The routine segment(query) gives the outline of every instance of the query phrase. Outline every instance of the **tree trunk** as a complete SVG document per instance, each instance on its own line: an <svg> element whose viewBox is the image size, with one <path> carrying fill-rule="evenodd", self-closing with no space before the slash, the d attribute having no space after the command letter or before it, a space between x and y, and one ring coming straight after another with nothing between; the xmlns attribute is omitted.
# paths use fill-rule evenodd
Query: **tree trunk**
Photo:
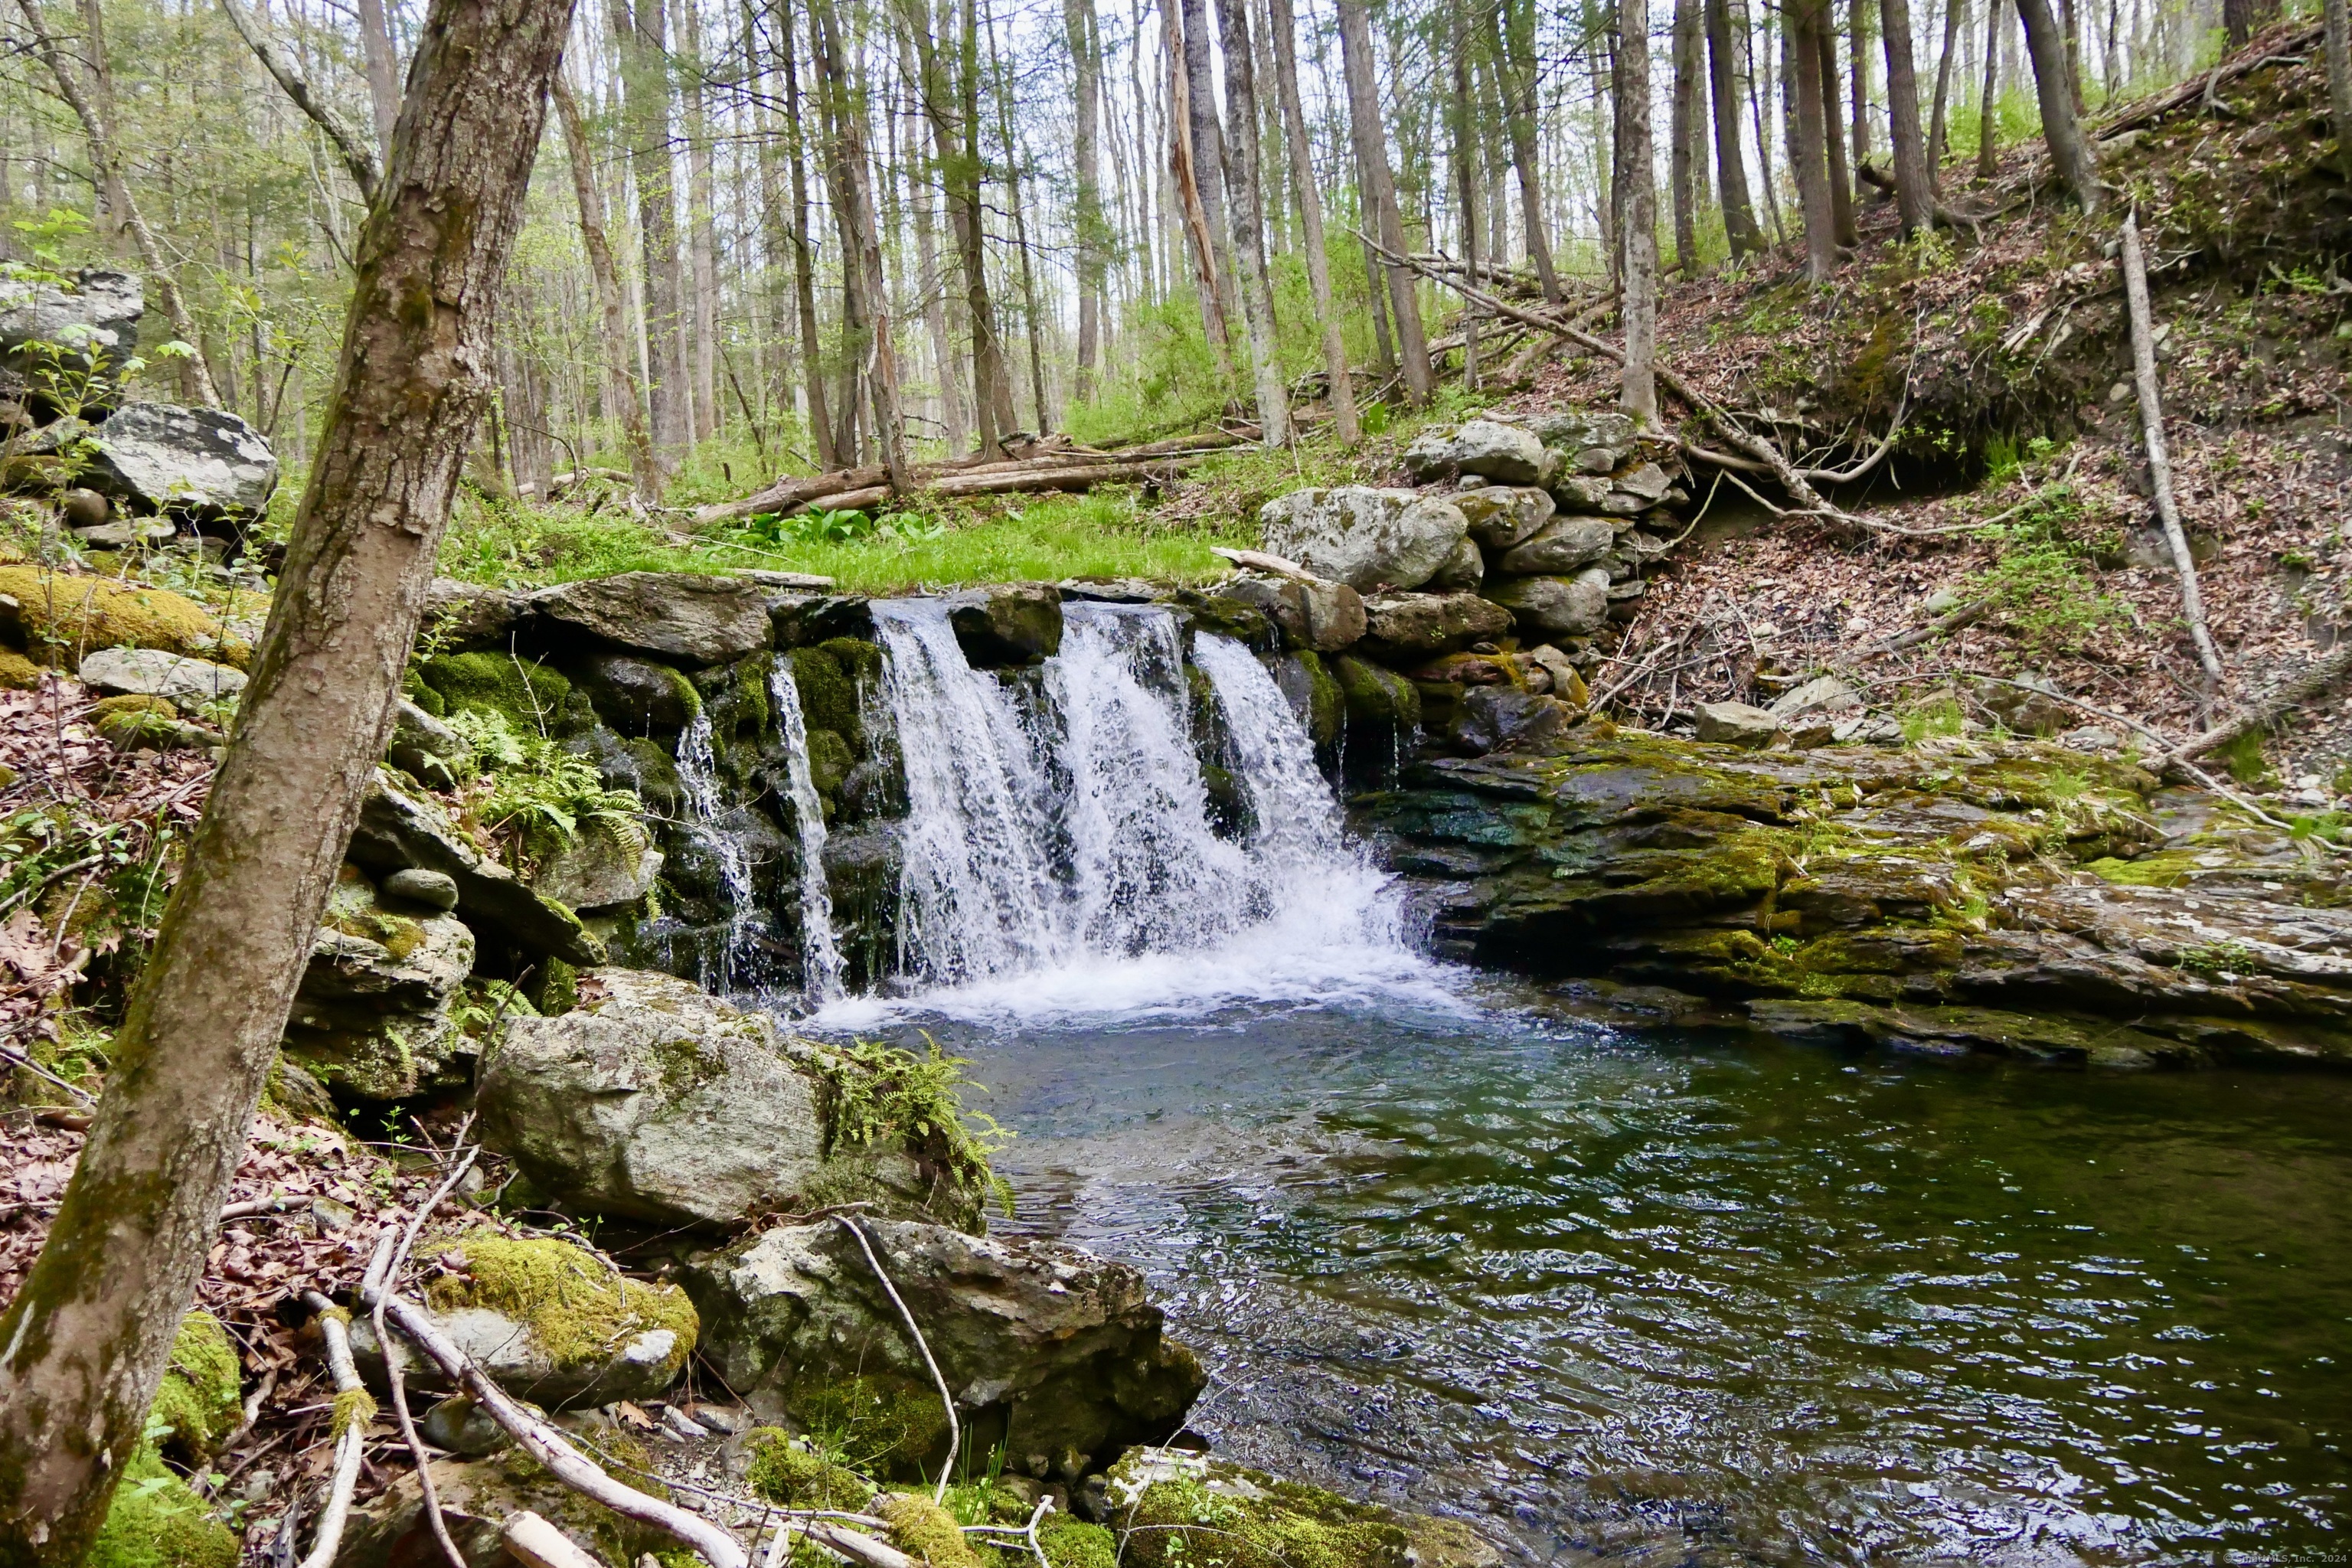
<svg viewBox="0 0 2352 1568"><path fill-rule="evenodd" d="M548 90L568 28L569 0L437 0L425 23L408 104L378 202L361 233L335 388L235 735L118 1034L107 1090L44 1247L0 1328L0 1562L79 1563L101 1524L116 1481L137 1446L194 1288L365 788L381 755L465 453L489 393L488 314L520 225Z"/></svg>
<svg viewBox="0 0 2352 1568"><path fill-rule="evenodd" d="M1887 68L1889 121L1897 203L1904 232L1910 236L1933 227L1935 201L1928 158L1919 121L1908 0L1881 0L1884 42Z"/></svg>
<svg viewBox="0 0 2352 1568"><path fill-rule="evenodd" d="M688 175L688 249L693 298L690 375L693 401L692 431L696 440L716 437L721 426L718 384L720 331L717 242L715 226L716 196L710 132L704 82L707 68L702 46L698 0L677 0Z"/></svg>
<svg viewBox="0 0 2352 1568"><path fill-rule="evenodd" d="M846 465L835 437L827 402L815 292L813 253L808 230L808 187L804 150L805 134L803 102L799 87L795 26L787 3L777 7L780 64L784 80L791 196L790 214L795 303L800 332L803 393L817 464L824 471Z"/></svg>
<svg viewBox="0 0 2352 1568"><path fill-rule="evenodd" d="M1820 11L1825 0L1790 0L1783 9L1788 33L1792 108L1792 164L1804 221L1809 279L1817 285L1827 281L1839 261L1832 199L1834 174L1829 157L1832 139L1826 116Z"/></svg>
<svg viewBox="0 0 2352 1568"><path fill-rule="evenodd" d="M1950 92L1966 0L1946 0L1942 39L1927 159L1932 190L1941 193L1941 171L1948 148L1948 135Z"/></svg>
<svg viewBox="0 0 2352 1568"><path fill-rule="evenodd" d="M612 0L613 27L618 47L643 258L645 314L653 437L668 465L691 440L691 399L682 338L682 279L676 221L665 0Z"/></svg>
<svg viewBox="0 0 2352 1568"><path fill-rule="evenodd" d="M390 35L383 0L358 0L358 16L379 161L388 157L400 104L400 89L395 51Z"/></svg>
<svg viewBox="0 0 2352 1568"><path fill-rule="evenodd" d="M1697 189L1694 173L1703 167L1698 153L1703 0L1675 0L1673 37L1674 65L1669 155L1670 187L1677 265L1685 279L1698 275L1696 222Z"/></svg>
<svg viewBox="0 0 2352 1568"><path fill-rule="evenodd" d="M852 385L862 383L867 391L872 428L891 490L903 494L912 484L906 454L901 393L864 126L864 106L853 98L845 50L831 0L812 0L811 16L819 66L826 86L827 114L834 139L827 176L844 237L845 279L849 312Z"/></svg>
<svg viewBox="0 0 2352 1568"><path fill-rule="evenodd" d="M2207 623L2192 553L2177 507L2162 411L2154 342L2155 329L2136 210L2128 212L2120 235L2119 263L2125 280L2136 389L2140 410L2154 505L2181 584L2184 617L2207 682L2205 697L2210 703L2218 697L2224 677L2223 666Z"/></svg>
<svg viewBox="0 0 2352 1568"><path fill-rule="evenodd" d="M2348 178L2352 178L2352 6L2345 0L2325 0L2325 46L2327 65L2331 129L2336 138L2337 165Z"/></svg>
<svg viewBox="0 0 2352 1568"><path fill-rule="evenodd" d="M1837 128L1835 111L1840 100L1834 30L1830 24L1830 9L1826 0L1822 0L1814 14L1814 36L1825 108L1825 140L1832 219L1838 245L1850 248L1859 245L1853 174L1847 163L1845 140Z"/></svg>
<svg viewBox="0 0 2352 1568"><path fill-rule="evenodd" d="M970 434L958 385L949 319L946 280L938 247L930 184L918 166L909 170L910 202L924 314L936 374L942 435L949 452L960 455ZM907 112L911 121L921 121L921 90L910 45L902 34L899 41L902 75L907 95ZM909 147L915 144L915 132L909 128Z"/></svg>
<svg viewBox="0 0 2352 1568"><path fill-rule="evenodd" d="M126 178L123 151L115 138L111 83L105 67L106 48L99 15L86 6L84 47L95 68L86 88L47 29L38 0L16 0L32 35L33 48L49 69L66 100L83 127L92 165L109 212L121 231L128 234L176 339L190 347L182 370L190 395L207 407L224 405L203 346L205 335L185 304L161 245L138 207Z"/></svg>
<svg viewBox="0 0 2352 1568"><path fill-rule="evenodd" d="M1283 373L1273 296L1265 253L1256 109L1258 101L1246 0L1218 0L1217 10L1225 69L1227 100L1234 108L1226 149L1226 180L1232 236L1253 363L1255 399L1264 445L1278 448L1290 441L1290 420L1286 377Z"/></svg>
<svg viewBox="0 0 2352 1568"><path fill-rule="evenodd" d="M1770 60L1769 51L1759 52L1756 43L1756 29L1743 26L1738 33L1748 60L1748 107L1759 153L1758 185L1762 194L1765 208L1773 228L1776 243L1786 244L1788 237L1779 200L1771 152L1771 142L1767 132L1765 100L1769 97ZM1782 53L1786 54L1785 30Z"/></svg>
<svg viewBox="0 0 2352 1568"><path fill-rule="evenodd" d="M1014 135L1011 113L1011 81L1002 67L992 16L988 35L990 74L995 87L1000 135L1006 159L1006 176L1015 249L1019 261L1023 298L1023 310L1032 380L1032 402L1039 436L1050 431L1054 426L1043 366L1043 315L1039 304L1025 213L1021 140Z"/></svg>
<svg viewBox="0 0 2352 1568"><path fill-rule="evenodd" d="M1214 270L1221 319L1229 337L1240 307L1233 258L1226 249L1230 232L1223 174L1225 165L1224 133L1215 97L1207 0L1165 0L1181 11L1185 118L1193 172L1215 259ZM1245 106L1235 105L1236 117L1247 110Z"/></svg>
<svg viewBox="0 0 2352 1568"><path fill-rule="evenodd" d="M1064 0L1065 35L1073 61L1076 123L1074 146L1075 210L1078 318L1075 395L1081 404L1093 399L1098 355L1108 234L1101 212L1097 158L1097 127L1099 117L1100 55L1092 0Z"/></svg>
<svg viewBox="0 0 2352 1568"><path fill-rule="evenodd" d="M1205 338L1218 365L1221 384L1229 388L1234 377L1229 321L1223 306L1217 247L1199 174L1189 106L1192 90L1185 68L1178 7L1164 1L1162 7L1168 88L1170 168L1194 273L1194 280Z"/></svg>
<svg viewBox="0 0 2352 1568"><path fill-rule="evenodd" d="M1381 245L1399 257L1410 252L1390 167L1375 85L1371 39L1362 0L1337 0L1352 138ZM1412 272L1401 264L1385 268L1407 395L1415 405L1425 405L1433 394L1434 381Z"/></svg>
<svg viewBox="0 0 2352 1568"><path fill-rule="evenodd" d="M1624 113L1623 295L1624 360L1621 385L1621 406L1644 429L1659 423L1654 366L1655 352L1657 261L1648 0L1618 0L1617 85Z"/></svg>
<svg viewBox="0 0 2352 1568"><path fill-rule="evenodd" d="M1322 205L1312 162L1312 150L1297 76L1295 25L1289 0L1269 0L1269 25L1286 135L1285 139L1298 201L1304 252L1323 346L1334 432L1342 447L1355 447L1361 435L1339 313L1335 305L1326 245Z"/></svg>
<svg viewBox="0 0 2352 1568"><path fill-rule="evenodd" d="M1869 114L1869 58L1865 41L1870 7L1866 0L1848 0L1849 76L1851 90L1852 168L1855 181L1848 190L1858 201L1864 194L1860 173L1869 161L1873 143Z"/></svg>
<svg viewBox="0 0 2352 1568"><path fill-rule="evenodd" d="M1766 246L1751 208L1741 146L1740 107L1728 0L1704 0L1704 5L1719 199L1732 259L1762 253Z"/></svg>
<svg viewBox="0 0 2352 1568"><path fill-rule="evenodd" d="M1460 246L1467 280L1474 288L1480 285L1482 249L1478 230L1477 174L1471 86L1471 47L1463 0L1454 0L1449 46L1451 85L1448 127L1460 232ZM1477 391L1480 380L1478 318L1475 308L1466 302L1460 319L1463 353L1463 386L1465 391Z"/></svg>
<svg viewBox="0 0 2352 1568"><path fill-rule="evenodd" d="M2045 138L2056 170L2084 212L2096 211L2102 194L2093 152L2077 116L2065 43L2047 0L2016 0L2033 69Z"/></svg>
<svg viewBox="0 0 2352 1568"><path fill-rule="evenodd" d="M662 486L661 469L652 447L630 346L624 295L606 230L601 194L594 181L594 159L581 110L566 79L559 73L553 79L553 97L566 146L583 243L599 306L600 338L609 383L614 388L637 500L648 505L658 503Z"/></svg>
<svg viewBox="0 0 2352 1568"><path fill-rule="evenodd" d="M1543 200L1537 120L1538 79L1534 50L1535 15L1531 0L1496 0L1492 13L1502 50L1501 60L1507 124L1519 187L1528 252L1548 301L1559 304L1563 299L1549 245Z"/></svg>
<svg viewBox="0 0 2352 1568"><path fill-rule="evenodd" d="M1979 110L1979 144L1977 162L1977 174L1979 180L1991 180L1997 170L1997 108L2003 0L1986 0L1985 53L1982 93Z"/></svg>

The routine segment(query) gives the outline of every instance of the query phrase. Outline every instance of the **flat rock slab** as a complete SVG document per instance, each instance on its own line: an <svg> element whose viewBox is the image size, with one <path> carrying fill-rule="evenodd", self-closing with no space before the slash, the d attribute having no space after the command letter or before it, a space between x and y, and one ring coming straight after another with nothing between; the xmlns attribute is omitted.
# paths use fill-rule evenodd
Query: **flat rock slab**
<svg viewBox="0 0 2352 1568"><path fill-rule="evenodd" d="M236 668L160 649L109 648L93 652L82 660L78 674L84 687L112 695L139 695L163 697L184 712L192 712L211 702L236 696L247 683L247 676Z"/></svg>
<svg viewBox="0 0 2352 1568"><path fill-rule="evenodd" d="M548 588L527 596L528 606L546 623L580 631L607 643L703 666L730 662L771 646L770 589L742 578L667 573L633 572Z"/></svg>

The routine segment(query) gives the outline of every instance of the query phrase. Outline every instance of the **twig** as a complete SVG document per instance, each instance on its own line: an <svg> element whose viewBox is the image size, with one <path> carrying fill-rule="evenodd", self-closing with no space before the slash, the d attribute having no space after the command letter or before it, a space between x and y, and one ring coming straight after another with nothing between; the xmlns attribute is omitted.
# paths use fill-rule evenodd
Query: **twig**
<svg viewBox="0 0 2352 1568"><path fill-rule="evenodd" d="M5 901L0 901L0 914L5 914L19 904L37 896L50 886L65 878L100 864L105 858L102 851L53 870L37 881L10 896Z"/></svg>
<svg viewBox="0 0 2352 1568"><path fill-rule="evenodd" d="M300 1561L299 1568L328 1568L337 1556L359 1474L367 1427L374 1413L373 1402L367 1396L352 1360L346 1314L316 1290L305 1292L302 1300L317 1315L337 1394L337 1405L347 1409L342 1429L337 1436L331 1481L310 1553Z"/></svg>
<svg viewBox="0 0 2352 1568"><path fill-rule="evenodd" d="M0 1044L0 1064L26 1070L72 1095L86 1107L95 1107L96 1100L79 1087L66 1080L31 1058L29 1052L15 1045Z"/></svg>
<svg viewBox="0 0 2352 1568"><path fill-rule="evenodd" d="M380 1278L372 1312L373 1334L383 1357L386 1381L399 1432L412 1457L418 1479L423 1510L434 1535L452 1568L471 1568L448 1531L430 1472L430 1458L414 1426L405 1394L404 1373L387 1331L385 1308L391 1287L398 1280L419 1231L433 1212L470 1170L479 1152L478 1146L467 1150L408 1221Z"/></svg>
<svg viewBox="0 0 2352 1568"><path fill-rule="evenodd" d="M930 1372L942 1400L950 1429L950 1447L935 1491L934 1502L943 1500L961 1444L960 1421L950 1388L914 1317L885 1269L863 1230L845 1215L835 1215L836 1222L845 1228L858 1243L872 1269L899 1313Z"/></svg>

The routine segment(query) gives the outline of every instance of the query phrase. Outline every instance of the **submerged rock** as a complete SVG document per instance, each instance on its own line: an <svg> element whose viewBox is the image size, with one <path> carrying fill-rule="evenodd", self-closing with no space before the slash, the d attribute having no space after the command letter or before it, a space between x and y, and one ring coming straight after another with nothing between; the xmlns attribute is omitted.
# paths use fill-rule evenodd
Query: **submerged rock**
<svg viewBox="0 0 2352 1568"><path fill-rule="evenodd" d="M1468 529L1467 519L1451 501L1409 490L1351 486L1328 489L1303 489L1268 502L1259 512L1267 549L1314 574L1363 592L1382 588L1407 589L1421 586L1448 563Z"/></svg>
<svg viewBox="0 0 2352 1568"><path fill-rule="evenodd" d="M961 1410L1003 1410L1009 1468L1073 1479L1129 1445L1174 1431L1205 1382L1192 1352L1162 1337L1162 1313L1148 1301L1139 1270L1064 1244L1035 1238L993 1240L914 1221L861 1220L857 1223L923 1333ZM705 1351L729 1386L762 1414L811 1425L834 1408L845 1385L862 1384L875 1401L905 1405L902 1459L919 1465L923 1433L921 1411L939 1409L927 1368L849 1226L831 1220L772 1228L692 1263L686 1277L706 1324Z"/></svg>
<svg viewBox="0 0 2352 1568"><path fill-rule="evenodd" d="M1378 1505L1354 1502L1317 1488L1284 1480L1209 1455L1173 1448L1144 1447L1130 1451L1109 1470L1100 1512L1119 1540L1120 1560L1145 1568L1295 1568L1301 1561L1338 1568L1499 1568L1502 1553L1460 1521L1402 1513Z"/></svg>

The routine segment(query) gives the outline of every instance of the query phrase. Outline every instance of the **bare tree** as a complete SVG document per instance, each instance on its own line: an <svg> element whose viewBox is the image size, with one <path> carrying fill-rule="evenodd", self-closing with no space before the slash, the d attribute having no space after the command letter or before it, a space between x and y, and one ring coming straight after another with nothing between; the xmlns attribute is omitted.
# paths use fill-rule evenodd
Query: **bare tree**
<svg viewBox="0 0 2352 1568"><path fill-rule="evenodd" d="M1933 226L1935 201L1928 160L1919 121L1916 79L1914 66L1908 0L1881 0L1884 45L1887 68L1889 119L1897 204L1905 234L1916 234Z"/></svg>
<svg viewBox="0 0 2352 1568"><path fill-rule="evenodd" d="M851 97L847 57L832 0L812 0L812 22L835 139L828 172L835 206L845 232L845 276L856 279L853 340L856 374L867 388L873 428L891 489L904 493L912 484L905 448L903 411L887 289L871 183L871 166L864 138L865 107Z"/></svg>
<svg viewBox="0 0 2352 1568"><path fill-rule="evenodd" d="M1940 193L1943 163L1948 152L1948 110L1958 45L1964 19L1965 0L1945 0L1942 38L1927 160L1931 184Z"/></svg>
<svg viewBox="0 0 2352 1568"><path fill-rule="evenodd" d="M2325 45L2327 62L2331 129L2337 142L2337 163L2348 178L2352 178L2352 6L2347 6L2347 0L2325 0Z"/></svg>
<svg viewBox="0 0 2352 1568"><path fill-rule="evenodd" d="M1322 205L1313 169L1311 146L1297 75L1295 26L1289 0L1269 0L1269 25L1286 135L1285 139L1298 199L1304 251L1322 340L1335 435L1343 446L1353 447L1361 437L1339 317L1335 307L1327 251Z"/></svg>
<svg viewBox="0 0 2352 1568"><path fill-rule="evenodd" d="M1824 102L1824 148L1827 158L1832 224L1838 246L1850 248L1860 244L1855 213L1853 174L1848 164L1846 142L1836 122L1841 96L1837 64L1835 30L1830 24L1829 0L1822 0L1812 16L1811 35L1816 52Z"/></svg>
<svg viewBox="0 0 2352 1568"><path fill-rule="evenodd" d="M1838 265L1839 256L1832 201L1832 175L1829 154L1834 139L1826 116L1827 98L1822 66L1823 36L1821 12L1826 0L1789 0L1783 8L1792 82L1791 154L1805 227L1809 279L1817 285L1826 281Z"/></svg>
<svg viewBox="0 0 2352 1568"><path fill-rule="evenodd" d="M1192 167L1214 258L1213 266L1221 320L1229 333L1240 306L1234 274L1234 259L1227 250L1230 233L1223 174L1225 165L1224 132L1216 103L1207 0L1167 0L1181 16L1185 119ZM1237 118L1247 107L1235 105Z"/></svg>
<svg viewBox="0 0 2352 1568"><path fill-rule="evenodd" d="M2084 212L2095 211L2102 196L2095 157L2078 116L2066 43L2050 7L2050 0L2016 0L2034 74L2044 133L2055 168Z"/></svg>
<svg viewBox="0 0 2352 1568"><path fill-rule="evenodd" d="M1623 300L1624 359L1621 384L1621 405L1643 428L1656 426L1658 416L1654 364L1655 353L1657 262L1648 0L1618 0L1617 91L1624 106Z"/></svg>
<svg viewBox="0 0 2352 1568"><path fill-rule="evenodd" d="M1162 9L1168 79L1168 141L1171 174L1193 267L1195 286L1205 337L1218 363L1221 384L1230 384L1233 377L1229 321L1223 305L1218 247L1199 174L1189 106L1192 91L1184 63L1184 47L1178 8L1163 0Z"/></svg>
<svg viewBox="0 0 2352 1568"><path fill-rule="evenodd" d="M137 1448L181 1319L194 1291L365 787L381 755L464 458L490 388L488 313L511 250L569 19L570 0L436 0L424 26L409 97L378 201L361 233L337 380L236 732L115 1042L110 1081L41 1253L0 1327L0 1562L78 1563L97 1534L124 1463Z"/></svg>
<svg viewBox="0 0 2352 1568"><path fill-rule="evenodd" d="M1217 8L1225 69L1227 100L1234 107L1226 148L1226 181L1232 238L1251 352L1262 441L1268 447L1286 446L1291 435L1286 379L1282 368L1274 301L1265 254L1254 65L1246 0L1218 0Z"/></svg>
<svg viewBox="0 0 2352 1568"><path fill-rule="evenodd" d="M1092 0L1064 0L1065 36L1073 63L1076 126L1073 150L1078 318L1076 392L1080 402L1092 398L1098 356L1108 237L1100 207L1097 145L1100 92L1100 46Z"/></svg>
<svg viewBox="0 0 2352 1568"><path fill-rule="evenodd" d="M1369 221L1376 225L1379 242L1394 255L1404 256L1409 249L1387 153L1386 134L1379 109L1369 23L1360 0L1337 0L1352 140L1364 186ZM1415 405L1426 404L1434 391L1434 381L1412 271L1401 263L1385 268L1407 395Z"/></svg>
<svg viewBox="0 0 2352 1568"><path fill-rule="evenodd" d="M1766 246L1750 205L1741 145L1740 99L1737 76L1737 56L1727 0L1704 0L1719 199L1732 258L1762 253Z"/></svg>
<svg viewBox="0 0 2352 1568"><path fill-rule="evenodd" d="M602 195L594 179L594 160L581 109L565 78L560 71L552 79L552 95L565 142L582 234L599 307L600 339L607 374L627 447L635 490L639 501L651 505L658 501L664 479L653 448L644 410L643 393L631 350L625 306L617 268L606 230Z"/></svg>
<svg viewBox="0 0 2352 1568"><path fill-rule="evenodd" d="M1556 303L1563 298L1550 248L1544 205L1537 122L1537 68L1534 47L1535 11L1533 0L1494 0L1490 13L1500 50L1498 70L1503 88L1505 119L1519 186L1528 252L1547 300Z"/></svg>
<svg viewBox="0 0 2352 1568"><path fill-rule="evenodd" d="M1703 163L1697 150L1700 105L1701 44L1703 0L1675 0L1673 37L1673 76L1669 161L1671 199L1678 268L1686 279L1697 275L1696 207L1698 199L1696 174L1703 176Z"/></svg>
<svg viewBox="0 0 2352 1568"><path fill-rule="evenodd" d="M683 281L677 229L666 0L610 0L612 29L621 63L621 81L641 242L652 432L657 448L670 463L691 441L691 395L684 344Z"/></svg>
<svg viewBox="0 0 2352 1568"><path fill-rule="evenodd" d="M795 29L787 0L780 0L776 7L778 55L785 89L786 127L791 196L790 217L796 317L800 327L804 395L818 466L827 469L847 465L836 441L826 398L815 294L814 258L808 228L808 194L804 144L803 104L799 87Z"/></svg>
<svg viewBox="0 0 2352 1568"><path fill-rule="evenodd" d="M1983 81L1979 110L1979 141L1976 173L1980 180L1991 180L1997 169L1997 114L2003 0L1986 0L1986 19Z"/></svg>
<svg viewBox="0 0 2352 1568"><path fill-rule="evenodd" d="M380 157L388 157L400 104L399 73L383 0L358 0L358 16L373 117Z"/></svg>

